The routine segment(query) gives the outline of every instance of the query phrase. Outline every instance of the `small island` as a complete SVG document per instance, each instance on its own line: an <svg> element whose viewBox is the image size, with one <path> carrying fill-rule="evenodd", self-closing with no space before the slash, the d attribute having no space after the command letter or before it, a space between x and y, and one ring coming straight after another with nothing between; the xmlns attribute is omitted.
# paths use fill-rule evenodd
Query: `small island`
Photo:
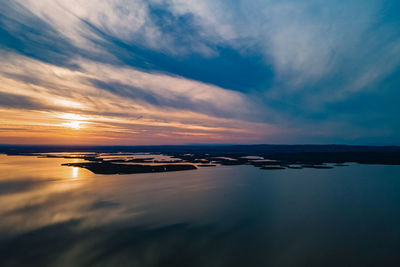
<svg viewBox="0 0 400 267"><path fill-rule="evenodd" d="M180 171L221 166L251 165L262 170L309 169L330 169L338 167L342 168L354 164L400 165L400 147L394 146L358 146L336 145L236 145L220 146L216 145L200 146L171 146L109 147L55 147L19 146L8 146L4 145L0 147L0 152L9 155L18 155L35 156L43 158L56 158L75 159L81 161L79 162L61 164L65 166L85 168L96 174L127 174Z"/></svg>
<svg viewBox="0 0 400 267"><path fill-rule="evenodd" d="M61 165L65 166L85 168L89 170L95 174L130 174L143 173L166 172L180 171L189 170L193 170L198 168L194 165L188 164L181 164L159 165L144 165L136 164L132 165L126 164L121 164L105 162L83 162L79 163L66 163Z"/></svg>

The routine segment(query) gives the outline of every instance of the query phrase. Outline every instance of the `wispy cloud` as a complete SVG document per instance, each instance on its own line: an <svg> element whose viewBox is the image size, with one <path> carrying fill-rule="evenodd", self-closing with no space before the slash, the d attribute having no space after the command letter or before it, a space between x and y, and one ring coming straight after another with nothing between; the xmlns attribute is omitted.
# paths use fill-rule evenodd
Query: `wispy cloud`
<svg viewBox="0 0 400 267"><path fill-rule="evenodd" d="M392 99L396 98L399 81L396 77L400 67L400 22L395 12L400 8L396 1L358 0L341 1L298 0L212 1L157 0L51 1L18 0L5 2L0 8L1 61L0 65L2 132L16 128L23 130L24 122L9 113L10 109L21 111L20 116L32 110L31 119L30 132L40 131L40 135L54 131L54 140L61 137L62 113L87 116L80 133L97 130L100 139L100 130L110 131L103 137L113 141L150 143L168 138L168 142L254 142L303 142L309 140L367 140L372 132L374 137L398 141L397 128L392 113L398 108ZM366 103L374 103L366 115ZM370 131L372 125L382 129ZM7 140L13 137L10 130Z"/></svg>
<svg viewBox="0 0 400 267"><path fill-rule="evenodd" d="M79 71L60 67L11 53L4 53L3 62L8 62L0 67L1 80L0 94L4 96L2 115L2 128L12 127L14 137L18 135L15 131L16 126L20 127L22 136L29 126L45 127L41 133L54 131L57 136L61 136L72 122L79 121L82 125L82 130L72 133L77 136L73 142L88 142L79 134L87 133L104 134L105 138L114 137L126 143L153 143L172 142L167 139L157 140L162 136L168 136L177 143L187 140L181 136L186 136L188 140L198 139L204 142L224 142L228 140L260 137L259 129L264 129L271 133L273 127L261 123L247 122L245 114L251 114L250 105L242 94L187 79L160 74L145 73L131 68L97 63L81 59L75 59L73 63L79 67ZM99 82L105 85L101 89ZM8 93L14 87L13 94ZM13 109L10 113L6 109Z"/></svg>

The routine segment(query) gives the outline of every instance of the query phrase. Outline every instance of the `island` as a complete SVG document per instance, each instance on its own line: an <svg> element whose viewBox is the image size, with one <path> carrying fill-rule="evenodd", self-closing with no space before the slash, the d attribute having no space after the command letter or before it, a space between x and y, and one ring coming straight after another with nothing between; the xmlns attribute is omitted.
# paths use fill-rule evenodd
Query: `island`
<svg viewBox="0 0 400 267"><path fill-rule="evenodd" d="M134 164L132 165L128 164L124 164L112 163L100 161L101 162L88 162L72 163L68 163L62 164L63 166L78 167L87 169L96 174L130 174L143 173L166 172L192 170L197 169L197 167L193 165L189 164L181 164L159 165L148 165Z"/></svg>
<svg viewBox="0 0 400 267"><path fill-rule="evenodd" d="M310 169L331 169L337 167L343 168L349 165L347 163L393 165L400 165L400 146L360 146L338 145L203 145L199 146L193 145L171 146L24 146L0 145L0 152L9 155L22 155L55 158L75 159L79 162L61 164L64 166L84 168L89 170L96 174L126 174L193 170L204 167L248 165L264 170L293 170Z"/></svg>

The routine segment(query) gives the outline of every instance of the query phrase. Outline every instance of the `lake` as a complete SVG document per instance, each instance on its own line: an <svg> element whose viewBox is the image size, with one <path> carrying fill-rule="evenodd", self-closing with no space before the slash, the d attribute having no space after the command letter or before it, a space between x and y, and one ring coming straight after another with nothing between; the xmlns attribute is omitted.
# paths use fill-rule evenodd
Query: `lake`
<svg viewBox="0 0 400 267"><path fill-rule="evenodd" d="M308 169L261 170L252 166L217 166L177 172L118 175L96 175L85 169L60 165L80 161L79 159L43 158L32 156L14 156L0 155L0 266L242 266L400 266L400 166L350 164L346 167L336 167L332 169Z"/></svg>

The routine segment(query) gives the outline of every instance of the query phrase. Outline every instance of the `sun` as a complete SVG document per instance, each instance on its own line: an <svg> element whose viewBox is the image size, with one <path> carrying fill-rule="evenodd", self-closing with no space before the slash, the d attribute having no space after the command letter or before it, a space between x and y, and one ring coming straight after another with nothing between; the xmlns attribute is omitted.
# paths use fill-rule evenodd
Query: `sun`
<svg viewBox="0 0 400 267"><path fill-rule="evenodd" d="M81 115L77 114L67 113L63 113L65 114L62 114L58 116L59 118L73 121L81 121L86 119L86 116Z"/></svg>
<svg viewBox="0 0 400 267"><path fill-rule="evenodd" d="M72 121L70 122L64 123L62 124L65 128L66 127L74 129L80 129L84 128L84 127L80 121Z"/></svg>
<svg viewBox="0 0 400 267"><path fill-rule="evenodd" d="M58 117L62 119L67 120L67 122L61 123L60 126L77 130L84 128L86 128L87 121L86 123L85 118L85 117L81 115L75 114L70 114L66 113L68 114L63 114L59 116Z"/></svg>

